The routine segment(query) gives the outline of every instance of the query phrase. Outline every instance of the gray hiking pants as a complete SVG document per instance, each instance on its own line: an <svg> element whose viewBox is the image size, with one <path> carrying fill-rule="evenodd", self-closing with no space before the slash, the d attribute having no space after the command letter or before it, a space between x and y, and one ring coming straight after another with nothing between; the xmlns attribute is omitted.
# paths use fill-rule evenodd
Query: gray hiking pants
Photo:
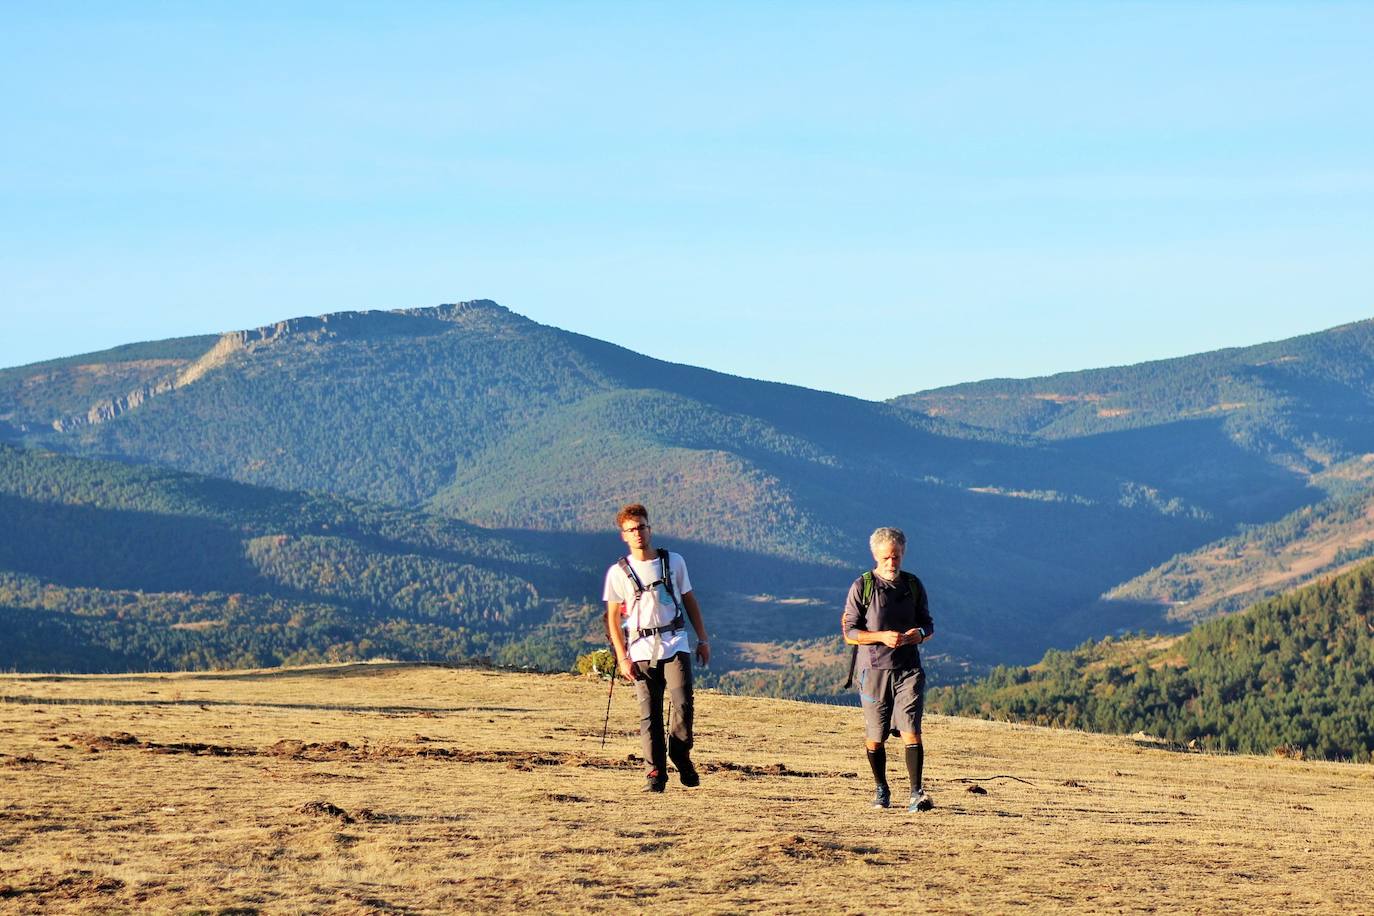
<svg viewBox="0 0 1374 916"><path fill-rule="evenodd" d="M648 769L657 770L661 778L666 778L668 757L677 762L690 760L690 751L693 745L693 693L690 655L684 651L653 665L643 661L634 663L643 678L634 683L640 710L640 731L642 750ZM666 748L664 734L663 703L665 690L671 702L671 712Z"/></svg>

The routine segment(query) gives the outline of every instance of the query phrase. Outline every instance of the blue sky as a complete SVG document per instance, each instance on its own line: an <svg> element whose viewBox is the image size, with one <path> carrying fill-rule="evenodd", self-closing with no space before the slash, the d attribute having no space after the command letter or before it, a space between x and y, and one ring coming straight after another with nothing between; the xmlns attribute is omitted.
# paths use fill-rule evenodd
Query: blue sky
<svg viewBox="0 0 1374 916"><path fill-rule="evenodd" d="M1022 376L1133 362L1291 336L1374 315L1374 3L827 3L568 3L81 3L9 5L0 37L0 329L0 367L137 341L250 327L298 315L492 298L528 317L679 362L873 398L987 377Z"/></svg>

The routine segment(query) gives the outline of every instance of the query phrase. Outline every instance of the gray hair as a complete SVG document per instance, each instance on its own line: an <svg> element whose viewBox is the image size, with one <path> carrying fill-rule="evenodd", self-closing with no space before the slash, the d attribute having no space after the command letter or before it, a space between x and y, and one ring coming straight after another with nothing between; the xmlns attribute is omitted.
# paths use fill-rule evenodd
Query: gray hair
<svg viewBox="0 0 1374 916"><path fill-rule="evenodd" d="M869 542L870 550L876 552L881 545L893 544L905 551L906 543L906 536L902 530L894 527L880 527L875 530L870 537Z"/></svg>

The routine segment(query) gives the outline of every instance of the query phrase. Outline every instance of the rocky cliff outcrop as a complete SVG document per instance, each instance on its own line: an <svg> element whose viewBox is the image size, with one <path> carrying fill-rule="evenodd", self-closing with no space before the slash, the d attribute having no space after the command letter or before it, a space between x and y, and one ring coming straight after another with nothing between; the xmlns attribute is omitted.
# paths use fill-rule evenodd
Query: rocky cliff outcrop
<svg viewBox="0 0 1374 916"><path fill-rule="evenodd" d="M252 329L225 333L207 352L180 371L144 384L122 396L98 401L84 413L56 419L52 423L53 430L64 432L109 421L157 396L194 383L240 355L250 355L290 339L320 340L331 339L359 339L440 334L452 330L455 324L489 329L492 325L523 320L492 300L474 300L431 307L385 311L348 311L310 317L299 317Z"/></svg>

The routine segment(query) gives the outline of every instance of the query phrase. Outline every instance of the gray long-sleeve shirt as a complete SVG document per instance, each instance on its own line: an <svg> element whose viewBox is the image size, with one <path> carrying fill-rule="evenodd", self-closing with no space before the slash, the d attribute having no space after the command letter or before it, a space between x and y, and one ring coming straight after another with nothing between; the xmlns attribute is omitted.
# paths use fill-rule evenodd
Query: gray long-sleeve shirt
<svg viewBox="0 0 1374 916"><path fill-rule="evenodd" d="M921 581L913 574L903 571L896 582L890 582L875 574L873 592L867 610L861 608L863 576L855 580L848 593L842 621L842 631L853 639L851 630L904 632L915 627L923 628L928 636L935 631L929 610L927 594ZM915 644L893 648L878 644L859 646L860 668L903 670L921 668L919 649Z"/></svg>

